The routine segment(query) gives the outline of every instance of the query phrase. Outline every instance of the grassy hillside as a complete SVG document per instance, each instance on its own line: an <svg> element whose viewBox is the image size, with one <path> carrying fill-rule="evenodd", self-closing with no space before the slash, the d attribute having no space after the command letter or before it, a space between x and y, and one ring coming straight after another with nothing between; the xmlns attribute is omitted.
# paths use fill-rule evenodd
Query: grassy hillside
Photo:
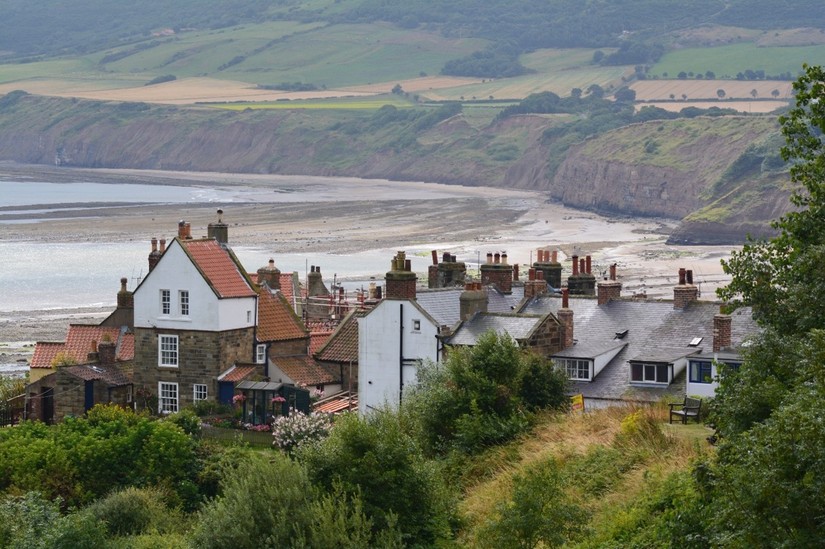
<svg viewBox="0 0 825 549"><path fill-rule="evenodd" d="M801 70L802 63L817 64L825 57L825 45L769 47L762 47L753 42L714 47L680 49L666 54L652 68L650 72L654 76L674 78L681 72L704 75L708 71L713 72L716 77L730 79L747 70L762 71L767 75L779 75L783 73L790 73L794 79Z"/></svg>

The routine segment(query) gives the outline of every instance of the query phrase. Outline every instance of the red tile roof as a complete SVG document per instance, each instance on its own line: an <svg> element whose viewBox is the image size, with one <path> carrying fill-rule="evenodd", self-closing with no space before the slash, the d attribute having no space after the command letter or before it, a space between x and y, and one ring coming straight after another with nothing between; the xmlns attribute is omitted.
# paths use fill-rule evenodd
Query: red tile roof
<svg viewBox="0 0 825 549"><path fill-rule="evenodd" d="M310 357L301 354L301 356L283 357L273 358L272 361L274 365L297 384L305 386L313 386L319 384L340 381L330 372Z"/></svg>
<svg viewBox="0 0 825 549"><path fill-rule="evenodd" d="M344 363L349 362L358 363L358 319L366 315L369 312L365 310L355 310L348 315L342 322L326 343L318 352L315 356L318 360L330 362L339 362Z"/></svg>
<svg viewBox="0 0 825 549"><path fill-rule="evenodd" d="M37 342L31 364L31 368L51 368L54 360L59 353L64 353L77 363L84 363L88 361L88 353L96 351L96 343L102 342L107 335L110 340L118 343L117 360L128 361L134 359L134 337L132 333L121 334L120 328L93 325L71 324L68 329L66 341L57 343L53 342Z"/></svg>
<svg viewBox="0 0 825 549"><path fill-rule="evenodd" d="M178 240L210 286L220 298L254 297L255 293L238 261L229 249L223 247L216 241L212 239L202 240Z"/></svg>
<svg viewBox="0 0 825 549"><path fill-rule="evenodd" d="M295 310L294 302L295 296L295 289L293 285L293 273L281 273L280 278L280 290L289 305Z"/></svg>
<svg viewBox="0 0 825 549"><path fill-rule="evenodd" d="M332 331L326 331L322 332L311 332L310 337L309 354L313 356L325 345L334 332Z"/></svg>
<svg viewBox="0 0 825 549"><path fill-rule="evenodd" d="M308 332L301 321L287 302L283 295L264 290L259 294L258 305L258 324L256 335L258 341L281 341L299 339L308 337Z"/></svg>
<svg viewBox="0 0 825 549"><path fill-rule="evenodd" d="M236 382L244 380L256 371L256 366L240 366L234 365L225 372L221 374L218 378L219 381Z"/></svg>
<svg viewBox="0 0 825 549"><path fill-rule="evenodd" d="M358 407L358 399L357 394L345 392L316 403L313 407L313 412L320 413L329 413L336 414L348 411L357 411Z"/></svg>

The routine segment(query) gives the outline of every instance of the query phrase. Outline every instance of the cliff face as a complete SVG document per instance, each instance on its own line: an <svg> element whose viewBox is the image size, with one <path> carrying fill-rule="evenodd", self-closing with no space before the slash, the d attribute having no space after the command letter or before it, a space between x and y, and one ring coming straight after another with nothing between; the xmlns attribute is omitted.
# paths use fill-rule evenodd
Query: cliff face
<svg viewBox="0 0 825 549"><path fill-rule="evenodd" d="M541 191L569 206L614 213L682 219L713 205L712 213L689 218L690 224L673 236L682 242L742 242L746 233L765 234L770 220L787 210L787 191L777 181L767 187L745 182L725 195L715 196L714 185L755 139L776 129L775 121L760 118L686 119L648 122L613 131L571 147L551 179L548 143L542 136L550 121L538 116L517 116L490 127L475 128L459 115L415 135L412 141L396 127L381 127L369 131L341 130L334 118L297 111L259 111L233 112L84 102L27 96L0 107L0 160L65 166L345 176L509 187ZM741 203L735 208L721 207L735 195ZM758 207L767 199L770 207Z"/></svg>

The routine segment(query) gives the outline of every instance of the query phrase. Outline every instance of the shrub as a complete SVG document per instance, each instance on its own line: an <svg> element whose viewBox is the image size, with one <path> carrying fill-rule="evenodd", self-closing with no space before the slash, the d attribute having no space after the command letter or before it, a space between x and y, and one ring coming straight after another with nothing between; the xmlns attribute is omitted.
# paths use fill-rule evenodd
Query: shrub
<svg viewBox="0 0 825 549"><path fill-rule="evenodd" d="M191 436L199 436L201 432L200 421L199 417L192 410L184 409L176 413L171 414L165 418L165 420L178 426L182 431Z"/></svg>
<svg viewBox="0 0 825 549"><path fill-rule="evenodd" d="M303 445L320 441L327 436L333 424L331 415L315 413L308 415L298 412L290 415L276 417L272 424L273 442L274 446L289 453Z"/></svg>
<svg viewBox="0 0 825 549"><path fill-rule="evenodd" d="M84 512L77 512L64 516L60 515L61 500L47 500L39 492L29 492L22 496L8 497L0 503L0 546L14 549L47 548L96 549L105 543L105 528L89 514Z"/></svg>
<svg viewBox="0 0 825 549"><path fill-rule="evenodd" d="M88 512L97 520L104 524L110 536L133 536L152 532L163 533L173 531L179 526L181 518L177 510L171 509L164 503L169 496L161 490L156 488L139 488L130 487L114 492L105 498L94 503L87 508Z"/></svg>

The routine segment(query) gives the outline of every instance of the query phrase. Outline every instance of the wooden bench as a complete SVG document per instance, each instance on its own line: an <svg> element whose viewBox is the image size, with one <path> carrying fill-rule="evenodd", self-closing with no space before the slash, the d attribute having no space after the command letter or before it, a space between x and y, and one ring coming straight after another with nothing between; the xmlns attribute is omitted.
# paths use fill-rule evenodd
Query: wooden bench
<svg viewBox="0 0 825 549"><path fill-rule="evenodd" d="M700 423L701 407L702 400L685 396L683 403L674 403L670 404L670 422L672 425L674 416L680 418L682 424L687 424L688 418L695 418L696 422Z"/></svg>

